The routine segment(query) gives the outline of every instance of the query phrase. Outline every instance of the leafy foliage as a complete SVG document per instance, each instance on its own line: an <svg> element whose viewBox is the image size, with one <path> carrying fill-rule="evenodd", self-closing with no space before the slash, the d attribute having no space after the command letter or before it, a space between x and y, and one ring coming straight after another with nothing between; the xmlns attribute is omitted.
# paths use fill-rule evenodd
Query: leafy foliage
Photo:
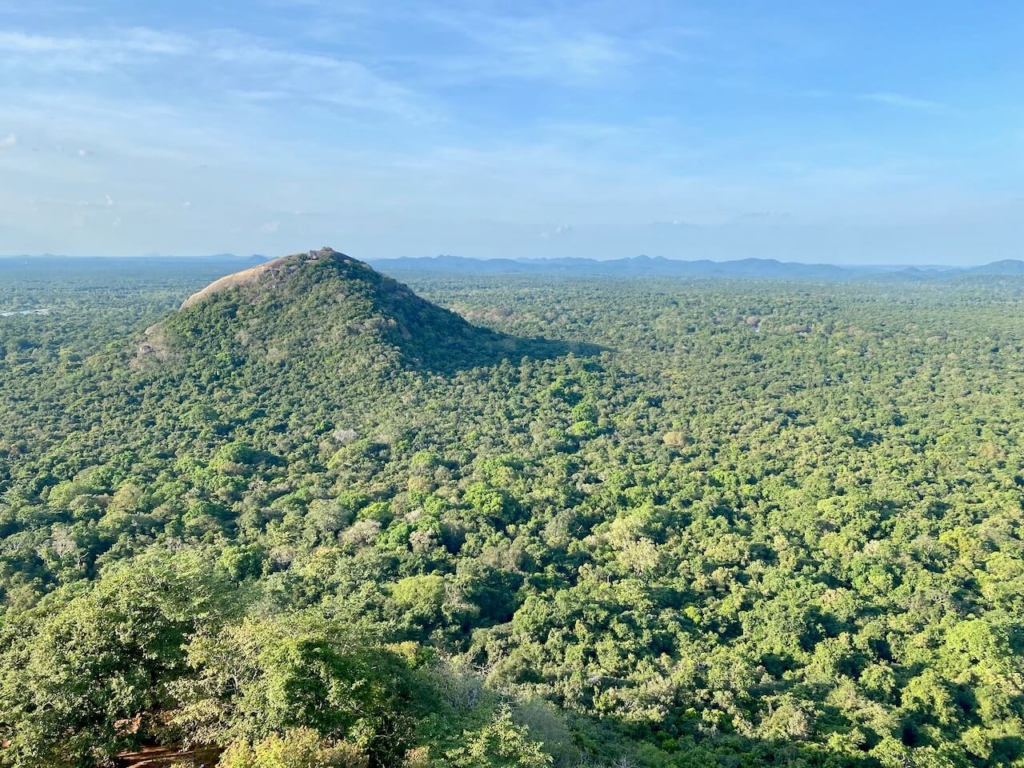
<svg viewBox="0 0 1024 768"><path fill-rule="evenodd" d="M0 765L88 766L142 744L198 742L224 746L223 765L606 765L1024 766L1024 496L1023 367L1024 282L983 277L933 284L831 284L416 276L418 292L488 330L482 331L353 262L317 259L276 286L229 290L167 317L165 312L209 279L186 272L147 286L144 275L104 277L105 288L77 291L81 278L0 283L4 306L47 306L51 313L0 318L0 587L3 597L0 666Z"/></svg>

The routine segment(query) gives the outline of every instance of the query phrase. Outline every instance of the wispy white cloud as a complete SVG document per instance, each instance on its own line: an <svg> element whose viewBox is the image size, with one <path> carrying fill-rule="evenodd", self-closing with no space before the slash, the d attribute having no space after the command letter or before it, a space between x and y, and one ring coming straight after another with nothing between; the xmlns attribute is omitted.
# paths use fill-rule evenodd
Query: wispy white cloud
<svg viewBox="0 0 1024 768"><path fill-rule="evenodd" d="M105 194L102 200L96 200L92 201L88 200L79 200L74 204L78 207L87 207L110 208L115 206L115 202L109 194ZM60 201L47 201L52 205L59 205ZM33 203L37 205L42 201L34 200Z"/></svg>
<svg viewBox="0 0 1024 768"><path fill-rule="evenodd" d="M500 3L444 2L427 3L399 0L385 4L353 0L341 3L324 0L263 0L274 5L301 9L294 26L313 46L343 46L347 50L361 50L368 60L401 70L413 83L442 87L503 81L528 81L547 85L596 88L643 74L642 64L660 61L677 62L693 58L692 41L709 35L703 24L688 23L698 19L690 8L668 20L641 2L627 9L601 2L551 4L546 2Z"/></svg>
<svg viewBox="0 0 1024 768"><path fill-rule="evenodd" d="M268 102L299 98L306 102L318 102L343 108L392 114L419 121L431 119L432 112L427 100L395 81L379 76L362 63L330 56L277 49L252 41L238 39L213 47L210 55L220 67L231 68L224 86L235 94L254 102Z"/></svg>
<svg viewBox="0 0 1024 768"><path fill-rule="evenodd" d="M540 239L546 240L555 238L566 235L574 230L571 225L561 224L549 230L543 232L539 235Z"/></svg>
<svg viewBox="0 0 1024 768"><path fill-rule="evenodd" d="M202 93L215 99L234 98L254 104L289 100L323 104L343 109L385 113L419 121L430 119L433 111L425 99L397 82L374 73L366 64L348 59L281 48L263 40L231 31L208 32L192 36L166 33L146 28L99 30L92 35L50 36L0 31L0 70L34 76L47 72L65 71L100 75L115 71L123 79L134 79L159 93L175 86L179 81L197 94ZM137 66L158 63L162 66L155 80ZM168 59L180 62L173 68L167 65Z"/></svg>
<svg viewBox="0 0 1024 768"><path fill-rule="evenodd" d="M685 218L675 218L668 220L660 220L652 222L651 226L656 229L671 229L684 230L707 229L720 229L730 227L753 227L774 226L787 222L792 218L790 214L784 212L762 211L734 211L721 210L717 211L701 211Z"/></svg>
<svg viewBox="0 0 1024 768"><path fill-rule="evenodd" d="M17 53L55 53L67 51L121 53L129 52L146 54L179 55L189 52L195 48L189 38L145 28L133 28L124 30L115 30L103 37L33 35L19 32L0 32L0 50Z"/></svg>
<svg viewBox="0 0 1024 768"><path fill-rule="evenodd" d="M651 226L657 229L694 228L707 225L698 223L685 219L676 218L668 220L659 220L652 222Z"/></svg>
<svg viewBox="0 0 1024 768"><path fill-rule="evenodd" d="M53 71L66 70L86 72L104 72L141 58L156 59L171 56L181 56L196 52L196 42L186 37L145 28L112 29L96 36L75 35L71 36L55 36L31 34L14 31L0 31L0 52L5 54L0 64L0 70L13 70L30 65L38 71Z"/></svg>
<svg viewBox="0 0 1024 768"><path fill-rule="evenodd" d="M18 143L18 134L11 132L1 139L0 140L0 148L10 148L15 147Z"/></svg>
<svg viewBox="0 0 1024 768"><path fill-rule="evenodd" d="M423 20L458 33L468 45L439 55L421 55L423 64L438 74L469 80L482 80L503 78L581 83L598 82L623 72L632 62L640 49L626 40L606 31L586 27L577 17L563 19L551 15L523 16L508 16L483 13L456 13L433 8L423 12Z"/></svg>
<svg viewBox="0 0 1024 768"><path fill-rule="evenodd" d="M943 103L892 92L872 92L859 95L861 100L898 108L932 112L947 111L951 108Z"/></svg>
<svg viewBox="0 0 1024 768"><path fill-rule="evenodd" d="M276 221L271 221L263 224L258 230L262 233L271 234L275 233L279 230L280 226L280 222Z"/></svg>

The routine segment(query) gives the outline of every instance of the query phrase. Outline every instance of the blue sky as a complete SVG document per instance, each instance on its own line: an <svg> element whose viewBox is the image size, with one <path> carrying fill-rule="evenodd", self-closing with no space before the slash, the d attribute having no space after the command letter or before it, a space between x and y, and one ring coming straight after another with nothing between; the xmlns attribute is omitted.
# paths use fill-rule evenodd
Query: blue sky
<svg viewBox="0 0 1024 768"><path fill-rule="evenodd" d="M363 258L449 253L477 257L628 256L644 253L675 258L766 258L843 263L974 263L1024 256L1024 2L919 1L543 2L381 2L310 0L184 0L179 2L0 0L0 253L105 254L251 252L277 255L326 244Z"/></svg>

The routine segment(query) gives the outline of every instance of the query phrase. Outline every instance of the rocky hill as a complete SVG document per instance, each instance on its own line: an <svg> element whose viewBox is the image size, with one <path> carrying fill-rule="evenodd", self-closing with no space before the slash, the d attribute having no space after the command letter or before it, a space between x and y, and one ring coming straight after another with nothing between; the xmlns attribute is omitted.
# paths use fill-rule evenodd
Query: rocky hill
<svg viewBox="0 0 1024 768"><path fill-rule="evenodd" d="M327 371L346 379L401 368L440 372L532 354L548 355L566 351L546 343L513 339L471 324L455 313L424 300L405 285L379 273L365 263L328 248L283 257L218 279L183 302L179 311L149 329L138 346L134 367L187 362L208 366L212 358L225 372L253 366Z"/></svg>

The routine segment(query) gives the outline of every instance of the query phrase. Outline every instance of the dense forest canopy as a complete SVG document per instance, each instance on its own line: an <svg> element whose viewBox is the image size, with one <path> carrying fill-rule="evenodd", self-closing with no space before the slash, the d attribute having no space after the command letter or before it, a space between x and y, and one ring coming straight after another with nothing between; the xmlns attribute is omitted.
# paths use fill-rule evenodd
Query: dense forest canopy
<svg viewBox="0 0 1024 768"><path fill-rule="evenodd" d="M157 744L213 747L222 766L902 766L1024 765L1024 425L1024 278L973 276L943 281L808 283L782 281L408 274L411 290L355 261L322 253L272 280L228 288L179 311L181 301L230 269L211 262L63 272L21 265L0 270L0 311L50 310L0 317L0 765L103 766L120 754Z"/></svg>

